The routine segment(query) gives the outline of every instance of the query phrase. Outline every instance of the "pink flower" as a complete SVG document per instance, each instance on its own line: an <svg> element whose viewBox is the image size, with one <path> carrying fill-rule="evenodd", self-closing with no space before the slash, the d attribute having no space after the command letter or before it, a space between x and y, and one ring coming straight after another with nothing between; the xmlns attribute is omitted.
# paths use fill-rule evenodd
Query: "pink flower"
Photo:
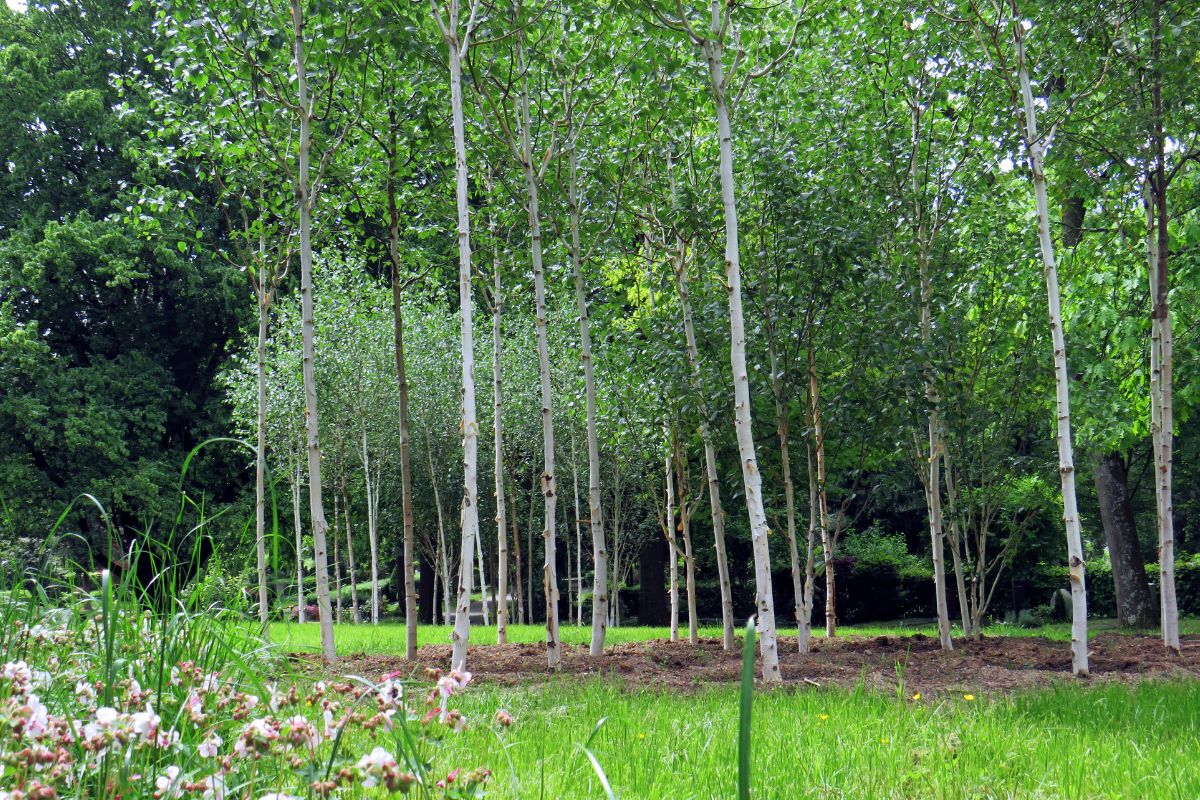
<svg viewBox="0 0 1200 800"><path fill-rule="evenodd" d="M397 779L397 763L393 755L383 748L377 746L369 754L362 756L355 766L362 775L362 784L364 788L371 788L381 785L387 785Z"/></svg>
<svg viewBox="0 0 1200 800"><path fill-rule="evenodd" d="M205 716L203 709L203 701L197 693L191 692L185 702L183 708L193 722L197 723L203 720Z"/></svg>
<svg viewBox="0 0 1200 800"><path fill-rule="evenodd" d="M511 715L505 710L498 710L496 713L494 718L495 722L503 727L507 727L511 726L513 719Z"/></svg>
<svg viewBox="0 0 1200 800"><path fill-rule="evenodd" d="M218 734L214 732L199 744L197 749L200 756L204 758L215 758L218 754L220 746L224 743L222 738Z"/></svg>
<svg viewBox="0 0 1200 800"><path fill-rule="evenodd" d="M174 765L167 767L165 774L157 778L155 782L156 788L154 795L155 798L176 798L181 796L182 792L181 769L177 766Z"/></svg>
<svg viewBox="0 0 1200 800"><path fill-rule="evenodd" d="M455 670L446 675L441 676L437 682L437 691L443 698L447 698L456 693L463 691L469 683L472 677L471 672L460 672Z"/></svg>

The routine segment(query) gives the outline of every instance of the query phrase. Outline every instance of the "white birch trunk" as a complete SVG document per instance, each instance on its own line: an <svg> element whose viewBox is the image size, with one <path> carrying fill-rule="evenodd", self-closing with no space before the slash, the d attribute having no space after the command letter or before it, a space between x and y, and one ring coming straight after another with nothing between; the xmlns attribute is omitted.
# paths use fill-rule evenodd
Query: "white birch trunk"
<svg viewBox="0 0 1200 800"><path fill-rule="evenodd" d="M808 349L809 415L813 436L815 459L815 489L818 521L823 554L824 573L826 592L825 602L826 638L836 637L837 626L836 617L836 577L834 565L834 543L829 520L826 487L825 446L820 407L819 384L811 338Z"/></svg>
<svg viewBox="0 0 1200 800"><path fill-rule="evenodd" d="M302 308L303 380L305 395L305 423L309 480L310 519L313 535L317 595L321 629L321 652L326 663L336 660L332 611L330 605L328 563L326 535L328 528L323 506L317 398L314 365L315 358L312 281L312 248L311 244L312 206L310 179L311 113L306 74L304 44L304 22L301 0L291 0L294 42L294 63L296 69L300 127L298 146L299 161L296 187L299 221Z"/></svg>
<svg viewBox="0 0 1200 800"><path fill-rule="evenodd" d="M518 42L518 71L522 75L520 103L521 127L521 154L525 177L528 208L532 263L535 288L536 317L543 439L544 468L541 483L544 500L544 519L543 532L545 557L543 579L546 608L546 636L547 662L550 667L557 667L561 660L558 613L559 594L555 564L556 546L555 528L556 512L556 483L554 467L554 437L551 376L548 343L545 279L542 258L542 242L538 201L538 178L532 152L530 102L523 44Z"/></svg>
<svg viewBox="0 0 1200 800"><path fill-rule="evenodd" d="M362 449L363 467L367 506L371 585L371 624L378 624L380 609L380 591L378 569L378 552L376 522L376 499L370 471L370 461L367 436L365 426L362 431Z"/></svg>
<svg viewBox="0 0 1200 800"><path fill-rule="evenodd" d="M698 351L688 285L686 243L678 237L676 244L675 274L685 335L691 389L700 406L699 430L704 448L706 477L708 484L710 509L713 522L714 540L721 600L723 639L723 650L733 650L735 642L732 603L732 593L725 542L725 514L722 503L715 448L708 422L708 408L703 396ZM676 191L671 157L668 152L668 170L673 196Z"/></svg>
<svg viewBox="0 0 1200 800"><path fill-rule="evenodd" d="M754 555L757 617L756 621L760 636L763 682L777 683L782 681L778 657L768 538L769 532L762 498L761 481L754 446L749 384L745 350L745 324L743 311L731 132L724 75L721 14L724 4L715 0L712 4L712 38L706 40L704 48L709 67L712 89L717 111L720 160L720 178L726 237L725 250L726 282L728 289L731 332L731 364L734 385L736 430Z"/></svg>
<svg viewBox="0 0 1200 800"><path fill-rule="evenodd" d="M257 288L259 313L256 356L257 400L256 482L255 486L256 502L256 551L260 632L264 639L269 639L269 618L267 572L267 558L265 536L265 484L267 416L267 403L265 353L270 299L266 276L260 271Z"/></svg>
<svg viewBox="0 0 1200 800"><path fill-rule="evenodd" d="M690 533L690 523L692 508L688 495L688 477L686 453L679 441L678 437L674 437L674 444L678 491L679 521L679 533L683 543L683 551L685 570L685 585L688 619L689 643L698 644L698 618L695 573L695 562Z"/></svg>
<svg viewBox="0 0 1200 800"><path fill-rule="evenodd" d="M570 240L577 309L580 327L581 354L585 383L585 405L588 460L588 493L589 525L591 529L594 571L592 605L592 632L589 653L594 656L602 654L605 641L608 611L607 583L608 555L605 536L601 498L600 465L596 403L596 389L590 328L590 315L583 277L582 252L579 229L580 203L578 177L577 152L573 143L569 150L568 201L570 221ZM582 594L582 566L579 558L579 587Z"/></svg>
<svg viewBox="0 0 1200 800"><path fill-rule="evenodd" d="M942 452L944 477L949 514L948 527L959 608L964 637L973 639L974 629L970 607L970 602L965 583L962 549L964 538L957 506L957 486L949 453L949 449L943 446Z"/></svg>
<svg viewBox="0 0 1200 800"><path fill-rule="evenodd" d="M799 651L802 655L811 651L811 627L815 581L815 567L814 563L815 543L819 527L819 491L813 461L813 448L811 443L806 443L806 459L809 501L809 521L806 542L806 554L801 614L804 621L800 628Z"/></svg>
<svg viewBox="0 0 1200 800"><path fill-rule="evenodd" d="M493 243L493 375L494 433L494 490L496 506L497 546L497 643L507 644L508 610L508 564L505 491L504 484L502 364L502 290L500 269L499 246L496 236L495 221L493 217L490 221Z"/></svg>
<svg viewBox="0 0 1200 800"><path fill-rule="evenodd" d="M1053 243L1049 226L1049 204L1044 168L1045 143L1038 135L1036 112L1026 61L1023 26L1018 20L1013 26L1017 55L1018 80L1024 113L1024 131L1036 200L1039 244L1045 274L1053 349L1056 389L1057 441L1064 511L1063 518L1066 533L1072 601L1072 664L1074 675L1085 678L1088 673L1087 609L1083 544L1076 498L1075 475L1070 416L1069 383L1065 338L1063 330L1059 286Z"/></svg>

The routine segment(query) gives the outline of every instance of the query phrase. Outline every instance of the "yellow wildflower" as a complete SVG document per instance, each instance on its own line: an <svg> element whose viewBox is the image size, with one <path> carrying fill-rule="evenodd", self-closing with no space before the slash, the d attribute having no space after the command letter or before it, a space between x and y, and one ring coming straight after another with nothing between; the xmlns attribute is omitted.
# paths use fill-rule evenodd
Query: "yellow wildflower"
<svg viewBox="0 0 1200 800"><path fill-rule="evenodd" d="M966 701L971 701L975 700L975 696L972 694L968 693L963 695L963 699Z"/></svg>

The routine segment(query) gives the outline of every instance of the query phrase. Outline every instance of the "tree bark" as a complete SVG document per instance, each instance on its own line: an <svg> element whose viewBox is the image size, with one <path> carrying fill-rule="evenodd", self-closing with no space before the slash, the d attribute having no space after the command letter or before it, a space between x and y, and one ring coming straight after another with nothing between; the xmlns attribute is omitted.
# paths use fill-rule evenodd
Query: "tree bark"
<svg viewBox="0 0 1200 800"><path fill-rule="evenodd" d="M1096 459L1094 476L1102 523L1111 560L1118 619L1122 624L1141 627L1152 625L1155 620L1155 604L1146 575L1128 489L1127 464L1120 453L1104 453Z"/></svg>
<svg viewBox="0 0 1200 800"><path fill-rule="evenodd" d="M666 505L663 523L663 532L668 545L668 585L670 641L674 642L679 640L679 611L678 568L679 550L676 539L674 458L672 453L668 452L664 464ZM673 448L674 435L669 433L668 440Z"/></svg>
<svg viewBox="0 0 1200 800"><path fill-rule="evenodd" d="M508 561L504 475L502 367L502 312L503 306L500 267L499 246L493 217L490 221L493 244L493 386L494 422L494 491L496 506L497 547L497 640L499 644L507 644L508 610Z"/></svg>
<svg viewBox="0 0 1200 800"><path fill-rule="evenodd" d="M590 316L583 278L582 253L579 228L580 206L577 153L573 143L569 150L568 203L570 222L570 243L580 330L581 354L585 383L586 432L588 456L588 494L589 524L592 536L594 573L592 604L592 632L589 653L594 656L602 654L606 635L608 607L607 584L608 553L605 538L601 500L600 461L597 425L596 392L590 326ZM580 592L582 592L582 572L580 566Z"/></svg>
<svg viewBox="0 0 1200 800"><path fill-rule="evenodd" d="M678 491L679 521L678 531L683 542L683 551L685 570L685 586L688 617L689 644L698 644L698 622L695 562L691 539L691 504L688 492L689 485L686 453L679 440L679 436L674 436L674 456L676 463L676 471Z"/></svg>
<svg viewBox="0 0 1200 800"><path fill-rule="evenodd" d="M677 252L675 264L675 274L685 334L692 392L700 406L699 430L704 447L706 476L708 483L710 509L713 522L714 540L721 600L723 639L723 649L729 651L733 649L735 642L732 603L732 594L725 540L725 515L722 503L715 448L712 435L708 422L708 407L703 395L696 337L688 287L686 245L680 237L677 241ZM671 172L671 181L674 188L673 170Z"/></svg>
<svg viewBox="0 0 1200 800"><path fill-rule="evenodd" d="M462 86L462 59L469 45L471 22L459 43L459 0L450 0L448 22L443 31L448 53L455 157L459 285L462 395L461 399L464 489L461 511L461 544L457 600L454 629L452 635L452 668L464 671L470 635L470 610L473 567L479 529L477 471L479 428L476 413L474 348L473 339L473 296L471 282L471 255L469 231L468 187Z"/></svg>
<svg viewBox="0 0 1200 800"><path fill-rule="evenodd" d="M826 638L836 637L836 578L834 564L834 543L829 523L826 480L824 436L821 417L819 386L813 346L810 338L808 349L808 398L810 425L813 437L815 458L815 492L818 512L817 516L822 546L826 595L825 600Z"/></svg>
<svg viewBox="0 0 1200 800"><path fill-rule="evenodd" d="M323 508L317 397L314 366L315 359L312 278L312 248L311 243L312 209L310 177L311 124L304 46L304 21L301 0L290 0L294 40L293 52L297 78L299 130L298 150L299 164L295 188L299 217L303 359L302 368L305 397L305 422L309 478L310 523L313 531L317 595L321 624L321 649L324 660L331 663L336 659L333 624L329 593L328 557L326 538L328 527Z"/></svg>
<svg viewBox="0 0 1200 800"><path fill-rule="evenodd" d="M783 681L779 666L768 538L769 532L761 491L761 479L754 445L749 384L745 353L746 339L742 297L731 129L727 102L723 58L723 36L722 11L726 6L718 0L713 0L711 7L711 37L705 40L703 49L708 62L712 90L716 106L719 142L721 192L725 226L725 268L729 302L731 334L731 365L734 385L736 430L755 564L756 606L764 683L777 683Z"/></svg>
<svg viewBox="0 0 1200 800"><path fill-rule="evenodd" d="M256 481L255 485L256 507L256 556L260 634L269 641L269 616L267 574L267 558L265 536L265 485L267 417L267 401L265 356L270 298L266 277L261 271L261 263L257 287L259 316L256 352L257 404Z"/></svg>
<svg viewBox="0 0 1200 800"><path fill-rule="evenodd" d="M1024 113L1024 137L1028 152L1036 203L1039 243L1045 274L1053 349L1056 388L1057 441L1064 511L1063 517L1067 541L1072 603L1072 669L1077 677L1087 677L1088 671L1086 596L1084 558L1080 521L1077 508L1074 461L1070 417L1069 384L1065 338L1063 332L1059 284L1053 244L1049 227L1049 205L1044 166L1045 143L1038 133L1035 105L1026 62L1023 27L1017 19L1012 23L1017 53L1018 80Z"/></svg>
<svg viewBox="0 0 1200 800"><path fill-rule="evenodd" d="M405 642L405 659L415 660L418 644L417 634L419 618L417 590L414 571L416 551L412 496L412 479L408 391L403 334L403 308L400 269L399 213L396 197L395 179L396 161L396 130L395 111L390 113L391 135L388 165L387 196L389 219L389 250L392 266L391 278L393 313L395 367L399 397L400 469L403 531L402 566L406 631Z"/></svg>
<svg viewBox="0 0 1200 800"><path fill-rule="evenodd" d="M297 618L299 623L304 623L306 619L306 598L304 590L303 545L303 537L301 525L300 493L301 467L298 459L296 459L292 477L293 518L295 537L297 592L298 607Z"/></svg>
<svg viewBox="0 0 1200 800"><path fill-rule="evenodd" d="M371 479L370 462L367 434L364 426L362 433L362 445L364 480L366 493L371 582L371 624L378 624L380 609L380 594L378 570L378 548L376 524L377 512L377 500L374 486Z"/></svg>
<svg viewBox="0 0 1200 800"><path fill-rule="evenodd" d="M538 174L533 161L529 94L523 42L517 41L518 70L521 75L520 113L521 117L521 154L525 176L535 292L543 445L544 468L541 483L544 500L544 569L543 578L546 612L546 639L547 661L550 667L557 667L561 660L558 613L559 590L557 585L555 524L557 491L556 486L551 374L548 345L546 289L542 257L542 241L538 200Z"/></svg>

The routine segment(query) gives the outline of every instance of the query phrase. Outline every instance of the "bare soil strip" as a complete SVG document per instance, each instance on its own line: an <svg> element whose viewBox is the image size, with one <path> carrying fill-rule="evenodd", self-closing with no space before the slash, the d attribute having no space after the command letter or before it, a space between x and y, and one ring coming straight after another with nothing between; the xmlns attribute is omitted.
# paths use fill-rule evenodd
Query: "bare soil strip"
<svg viewBox="0 0 1200 800"><path fill-rule="evenodd" d="M956 640L953 652L941 652L937 640L920 634L908 637L841 637L833 640L813 639L811 654L799 655L794 638L780 637L781 668L787 685L853 687L864 681L868 689L895 690L899 663L907 691L934 692L969 691L1002 692L1072 681L1070 643L1030 637L996 637L970 642ZM740 672L740 652L723 652L720 639L702 639L697 645L663 640L623 643L607 648L603 656L591 657L584 645L563 645L562 667L549 669L543 644L484 645L470 649L467 666L478 683L509 686L535 684L554 676L573 678L602 677L630 686L682 690L737 683ZM1091 681L1131 682L1146 678L1200 678L1200 636L1183 637L1183 655L1168 654L1158 637L1110 633L1097 635L1090 643ZM421 647L415 663L396 656L356 654L339 659L336 672L374 678L386 673L420 675L426 667L447 668L451 659L450 645ZM312 654L294 654L303 665L316 668L319 663Z"/></svg>

